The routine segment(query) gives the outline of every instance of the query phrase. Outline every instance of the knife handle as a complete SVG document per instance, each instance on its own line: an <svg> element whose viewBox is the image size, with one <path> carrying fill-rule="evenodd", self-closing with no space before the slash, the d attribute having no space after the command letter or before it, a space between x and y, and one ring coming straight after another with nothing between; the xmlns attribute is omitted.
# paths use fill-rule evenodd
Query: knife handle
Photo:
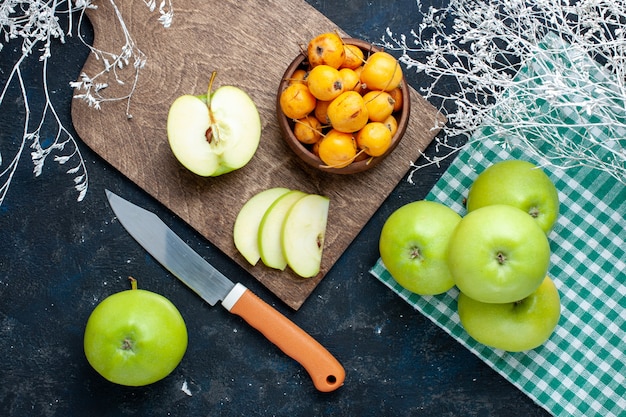
<svg viewBox="0 0 626 417"><path fill-rule="evenodd" d="M263 334L266 338L299 363L306 369L312 379L314 385L320 392L331 392L342 386L345 378L345 371L343 367L332 354L311 336L283 315L261 299L241 284L237 284L225 298L222 304L228 311L241 317L249 324Z"/></svg>

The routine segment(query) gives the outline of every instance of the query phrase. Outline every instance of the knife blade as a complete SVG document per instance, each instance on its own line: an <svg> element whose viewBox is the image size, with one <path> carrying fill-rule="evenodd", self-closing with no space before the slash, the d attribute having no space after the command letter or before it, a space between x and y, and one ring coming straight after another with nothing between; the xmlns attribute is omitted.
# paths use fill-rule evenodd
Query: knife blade
<svg viewBox="0 0 626 417"><path fill-rule="evenodd" d="M178 236L155 214L128 201L108 190L105 190L111 208L122 225L136 241L171 273L212 306L220 302L231 313L239 316L289 356L302 365L309 374L316 389L322 392L332 392L344 384L345 372L343 367L331 353L311 336L240 283L234 283L209 263L190 247Z"/></svg>

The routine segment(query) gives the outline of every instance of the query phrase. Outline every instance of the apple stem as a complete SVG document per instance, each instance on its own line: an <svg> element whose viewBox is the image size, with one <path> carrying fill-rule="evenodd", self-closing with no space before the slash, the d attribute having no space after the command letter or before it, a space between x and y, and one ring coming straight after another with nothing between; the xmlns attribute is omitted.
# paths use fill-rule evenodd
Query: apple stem
<svg viewBox="0 0 626 417"><path fill-rule="evenodd" d="M214 139L219 143L219 133L214 131L213 125L215 124L214 118L211 109L211 102L212 86L215 79L217 75L217 71L212 71L207 91L207 98L206 98L210 121L210 125L205 135L208 142L211 143Z"/></svg>
<svg viewBox="0 0 626 417"><path fill-rule="evenodd" d="M131 338L125 338L122 342L121 350L132 350L133 348L132 340L129 339Z"/></svg>
<svg viewBox="0 0 626 417"><path fill-rule="evenodd" d="M419 247L412 247L409 255L410 259L420 259L421 257L421 255Z"/></svg>
<svg viewBox="0 0 626 417"><path fill-rule="evenodd" d="M137 280L134 277L130 276L129 275L129 280L131 284L131 290L137 290L138 286L137 284Z"/></svg>
<svg viewBox="0 0 626 417"><path fill-rule="evenodd" d="M210 107L210 103L212 88L213 83L215 78L216 78L217 72L218 71L212 71L208 86L207 93L207 104L209 104L209 109Z"/></svg>
<svg viewBox="0 0 626 417"><path fill-rule="evenodd" d="M500 252L498 252L498 254L496 256L496 260L497 260L499 264L504 264L506 261L506 257L504 253Z"/></svg>

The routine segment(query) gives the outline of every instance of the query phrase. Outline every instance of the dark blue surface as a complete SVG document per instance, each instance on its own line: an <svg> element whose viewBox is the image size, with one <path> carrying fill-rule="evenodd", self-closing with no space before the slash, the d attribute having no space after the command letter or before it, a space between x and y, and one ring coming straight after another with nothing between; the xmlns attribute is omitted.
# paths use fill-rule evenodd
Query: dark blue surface
<svg viewBox="0 0 626 417"><path fill-rule="evenodd" d="M77 203L71 175L66 174L67 167L48 161L41 176L35 178L29 149L25 149L0 213L0 415L7 416L148 416L493 416L546 416L545 411L367 273L378 257L378 238L383 222L399 206L424 197L443 172L444 167L424 170L412 185L403 180L299 311L293 312L231 260L79 142L88 169L90 184L85 200ZM304 370L239 319L218 306L212 308L165 271L122 229L106 202L105 187L156 213L201 255L228 276L245 284L324 344L343 364L347 373L345 386L331 394L317 393ZM128 275L138 278L140 287L165 295L179 308L189 327L189 348L180 366L167 378L146 388L128 388L110 384L92 370L81 351L84 326L94 306L108 295L128 288ZM419 17L413 0L391 2L361 1L313 1L309 2L353 36L372 41L379 39L387 26L407 33ZM67 83L77 77L88 52L75 38L68 38L66 45L56 45L49 72L51 94L64 126L71 126L70 107L72 92ZM22 109L17 87L5 99L0 117L0 150L6 159L21 136L21 117L14 109ZM41 64L33 56L23 74L29 86L41 85ZM12 66L13 47L0 52L0 80L3 84ZM43 104L43 92L35 87L27 92L34 108ZM407 76L414 88L419 86L420 80L409 72ZM185 381L192 396L181 390ZM4 159L0 171L10 162Z"/></svg>

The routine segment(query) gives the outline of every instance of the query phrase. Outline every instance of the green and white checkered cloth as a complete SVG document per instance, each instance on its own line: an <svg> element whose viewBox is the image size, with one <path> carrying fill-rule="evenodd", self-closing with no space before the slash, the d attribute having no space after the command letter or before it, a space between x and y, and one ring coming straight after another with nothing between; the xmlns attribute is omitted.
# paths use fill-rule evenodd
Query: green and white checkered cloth
<svg viewBox="0 0 626 417"><path fill-rule="evenodd" d="M573 168L565 170L545 167L545 170L558 188L561 205L560 217L549 237L552 252L549 273L559 290L562 304L561 319L551 338L542 346L526 352L512 353L486 347L472 339L461 326L457 312L457 288L438 296L419 296L404 289L395 282L379 259L370 272L406 301L442 328L554 416L577 416L594 417L626 416L626 331L625 327L626 309L626 187L612 176L590 168ZM462 215L466 213L463 200L475 177L488 166L500 160L517 158L540 163L518 147L506 147L496 140L485 139L493 130L492 126L479 129L473 139L479 139L462 151L425 199L444 203ZM626 118L624 102L613 101L606 113L621 119L611 125L611 135L619 134L619 146L624 146ZM516 78L537 82L536 72L551 67L544 61L563 58L556 52L541 57L541 65L532 59L520 72ZM564 124L580 123L580 119L596 117L573 106L561 108ZM610 121L592 120L589 129L601 142L607 142ZM585 56L585 64L597 69L589 73L588 86L601 86L607 76L594 62ZM574 138L581 133L579 128L560 128L559 132ZM556 38L547 40L552 47L560 43Z"/></svg>

